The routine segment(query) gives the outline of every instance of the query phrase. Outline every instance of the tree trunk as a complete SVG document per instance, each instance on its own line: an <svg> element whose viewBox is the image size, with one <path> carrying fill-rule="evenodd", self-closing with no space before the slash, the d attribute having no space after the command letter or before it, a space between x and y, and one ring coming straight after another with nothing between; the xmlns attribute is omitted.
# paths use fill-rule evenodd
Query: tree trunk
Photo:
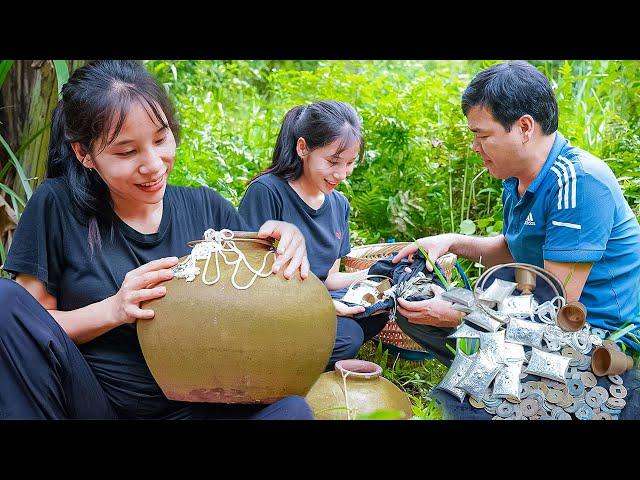
<svg viewBox="0 0 640 480"><path fill-rule="evenodd" d="M58 102L58 85L53 62L49 60L20 60L14 62L0 90L0 132L18 158L33 189L43 180L45 174L52 112ZM0 180L26 200L24 189L14 169L10 168L5 177ZM7 153L0 145L0 170L10 158ZM70 74L87 61L67 61ZM0 237L7 252L12 235L10 230Z"/></svg>

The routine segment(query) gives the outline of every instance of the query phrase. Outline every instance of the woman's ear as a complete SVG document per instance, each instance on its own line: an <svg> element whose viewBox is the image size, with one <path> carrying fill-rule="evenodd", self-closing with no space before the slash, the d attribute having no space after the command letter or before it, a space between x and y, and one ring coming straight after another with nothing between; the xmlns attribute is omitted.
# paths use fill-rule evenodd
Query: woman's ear
<svg viewBox="0 0 640 480"><path fill-rule="evenodd" d="M90 156L86 152L79 142L75 142L70 144L78 160L84 167L92 170L95 166Z"/></svg>
<svg viewBox="0 0 640 480"><path fill-rule="evenodd" d="M297 153L300 158L302 158L308 154L308 148L305 140L303 137L299 137L297 141L296 148Z"/></svg>

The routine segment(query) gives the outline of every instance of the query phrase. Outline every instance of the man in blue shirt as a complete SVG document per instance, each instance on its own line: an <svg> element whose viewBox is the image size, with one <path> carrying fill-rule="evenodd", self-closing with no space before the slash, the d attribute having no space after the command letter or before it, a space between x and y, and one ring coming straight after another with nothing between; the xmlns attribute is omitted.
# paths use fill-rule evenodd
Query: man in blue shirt
<svg viewBox="0 0 640 480"><path fill-rule="evenodd" d="M473 147L492 176L503 180L504 229L501 235L486 238L452 234L422 238L417 241L434 259L448 252L480 262L487 266L517 261L537 265L553 273L566 284L567 301L581 301L588 310L587 320L592 326L613 330L619 329L626 321L640 325L640 225L624 197L613 173L603 161L578 148L572 147L558 131L558 110L556 98L546 77L530 64L519 61L495 65L477 74L462 95L462 108L474 137ZM398 323L404 331L428 348L460 322L463 314L451 309L447 301L437 298L420 302L406 302L400 298ZM640 376L637 370L625 375L635 382L626 401L634 399L636 416L640 410L638 386ZM395 261L414 253L418 247L414 243L399 252Z"/></svg>

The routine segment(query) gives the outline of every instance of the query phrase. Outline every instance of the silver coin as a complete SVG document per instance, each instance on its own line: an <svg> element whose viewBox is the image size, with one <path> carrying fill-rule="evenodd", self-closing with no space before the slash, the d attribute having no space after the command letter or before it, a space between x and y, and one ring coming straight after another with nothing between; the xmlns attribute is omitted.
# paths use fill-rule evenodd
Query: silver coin
<svg viewBox="0 0 640 480"><path fill-rule="evenodd" d="M557 419L560 420L572 420L572 418L570 414L563 411L558 417Z"/></svg>
<svg viewBox="0 0 640 480"><path fill-rule="evenodd" d="M618 398L621 399L626 397L627 395L627 390L625 386L623 385L614 384L609 387L609 393L610 391L612 397Z"/></svg>
<svg viewBox="0 0 640 480"><path fill-rule="evenodd" d="M621 376L619 375L609 375L608 378L611 382L617 385L621 385L623 384L623 380Z"/></svg>
<svg viewBox="0 0 640 480"><path fill-rule="evenodd" d="M490 419L493 420L504 420L506 419L499 416L495 415L497 416L494 416Z"/></svg>

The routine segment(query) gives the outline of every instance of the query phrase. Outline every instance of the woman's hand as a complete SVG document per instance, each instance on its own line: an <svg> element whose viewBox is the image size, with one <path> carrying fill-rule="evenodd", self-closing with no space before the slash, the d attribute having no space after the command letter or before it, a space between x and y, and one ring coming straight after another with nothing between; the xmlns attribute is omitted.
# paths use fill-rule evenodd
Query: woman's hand
<svg viewBox="0 0 640 480"><path fill-rule="evenodd" d="M351 317L356 314L364 312L365 308L362 306L355 306L351 307L335 299L333 300L336 311L337 316Z"/></svg>
<svg viewBox="0 0 640 480"><path fill-rule="evenodd" d="M300 269L300 276L303 280L307 278L309 273L310 267L307 255L304 237L301 232L295 225L286 222L271 220L267 220L261 227L257 236L261 238L273 237L279 240L276 255L276 259L272 267L272 272L276 273L284 266L288 264L283 274L286 279L290 279L298 268Z"/></svg>
<svg viewBox="0 0 640 480"><path fill-rule="evenodd" d="M155 314L153 310L140 308L141 302L163 297L166 293L166 288L157 284L171 279L175 276L170 268L178 263L178 257L165 257L148 263L128 272L125 277L120 290L114 295L108 298L109 316L114 324L118 325L132 323L139 319L152 319Z"/></svg>

